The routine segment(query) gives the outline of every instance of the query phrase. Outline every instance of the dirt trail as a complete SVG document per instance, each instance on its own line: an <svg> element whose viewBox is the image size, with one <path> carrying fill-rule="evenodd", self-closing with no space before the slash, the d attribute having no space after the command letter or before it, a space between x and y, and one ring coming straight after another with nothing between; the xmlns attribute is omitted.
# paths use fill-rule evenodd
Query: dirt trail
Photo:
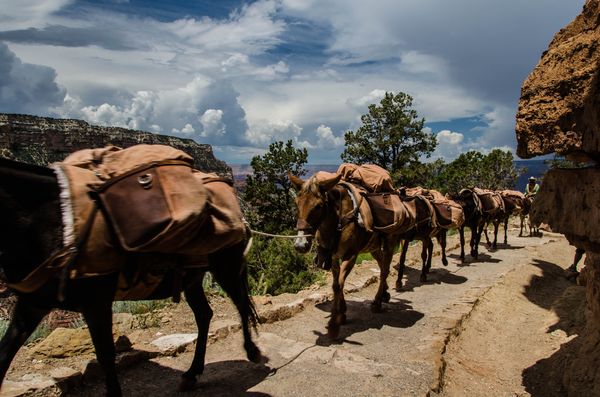
<svg viewBox="0 0 600 397"><path fill-rule="evenodd" d="M442 268L439 257L435 257L429 283L419 283L420 265L407 268L407 285L402 292L392 291L392 298L383 314L371 314L369 304L375 293L376 285L346 295L348 303L348 324L341 328L341 341L332 342L325 336L330 303L307 308L290 319L260 326L258 344L271 360L266 367L245 361L240 332L210 345L207 354L207 366L196 390L186 396L315 396L338 395L354 396L493 395L528 395L536 385L530 378L528 386L523 386L522 373L528 367L535 380L536 360L551 356L568 337L564 330L568 321L557 317L553 309L558 298L573 286L562 278L561 269L569 265L573 251L562 237L548 234L540 238L517 238L513 230L509 238L510 245L491 253L482 248L481 261L460 265L456 250L450 256L450 266ZM119 373L126 396L182 395L174 392L180 375L191 362L192 348L176 357L159 357ZM68 394L74 396L99 395L103 385L91 383ZM368 264L357 267L354 278L376 273L376 265ZM571 302L582 298L577 291L571 294ZM548 327L561 323L549 333ZM392 286L394 275L388 281Z"/></svg>
<svg viewBox="0 0 600 397"><path fill-rule="evenodd" d="M446 366L444 376L443 396L469 395L474 396L523 396L528 395L549 397L567 395L562 388L562 363L559 357L567 354L585 323L585 288L566 280L564 276L564 269L570 262L563 260L556 264L558 258L564 258L565 251L571 254L575 251L562 241L533 249L533 257L507 274L503 281L486 293L457 331L457 336L451 340L444 356ZM562 344L561 353L552 357Z"/></svg>

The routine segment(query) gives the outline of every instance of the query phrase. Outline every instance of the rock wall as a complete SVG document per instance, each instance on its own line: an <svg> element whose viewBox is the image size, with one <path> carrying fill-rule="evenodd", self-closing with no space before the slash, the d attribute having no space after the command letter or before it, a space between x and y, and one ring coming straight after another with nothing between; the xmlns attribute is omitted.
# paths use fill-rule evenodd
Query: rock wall
<svg viewBox="0 0 600 397"><path fill-rule="evenodd" d="M534 70L523 84L517 117L518 155L525 158L555 152L572 160L598 163L600 159L600 0L587 0L582 13L572 22L557 33ZM578 354L569 358L563 376L563 383L569 395L600 396L600 170L597 166L584 169L554 169L547 173L532 208L532 218L537 223L548 223L554 231L565 234L571 243L586 250L585 277L587 304L587 320L585 332L581 335Z"/></svg>
<svg viewBox="0 0 600 397"><path fill-rule="evenodd" d="M525 81L522 87L519 107L516 119L516 130L518 142L517 152L520 157L527 158L554 152L576 160L600 160L600 95L598 91L600 59L600 25L598 20L600 0L587 0L582 13L572 22L557 33L535 68Z"/></svg>
<svg viewBox="0 0 600 397"><path fill-rule="evenodd" d="M233 176L230 167L224 162L215 158L210 145L204 144L199 144L192 140L115 127L103 127L91 125L81 120L67 119L58 119L25 115L0 113L0 157L8 158L40 165L45 165L52 162L61 160L69 154L80 149L112 145L120 147L127 147L142 143L170 145L187 153L193 157L195 162L195 168L207 172L215 172L222 175Z"/></svg>

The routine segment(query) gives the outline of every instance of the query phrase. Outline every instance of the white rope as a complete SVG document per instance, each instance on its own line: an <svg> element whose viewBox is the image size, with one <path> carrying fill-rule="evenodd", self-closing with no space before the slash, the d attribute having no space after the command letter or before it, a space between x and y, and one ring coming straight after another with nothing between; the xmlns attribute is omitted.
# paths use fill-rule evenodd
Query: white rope
<svg viewBox="0 0 600 397"><path fill-rule="evenodd" d="M253 234L255 234L268 237L285 238L290 238L309 237L313 237L313 235L304 235L300 236L296 235L281 235L273 234L257 231L250 229Z"/></svg>

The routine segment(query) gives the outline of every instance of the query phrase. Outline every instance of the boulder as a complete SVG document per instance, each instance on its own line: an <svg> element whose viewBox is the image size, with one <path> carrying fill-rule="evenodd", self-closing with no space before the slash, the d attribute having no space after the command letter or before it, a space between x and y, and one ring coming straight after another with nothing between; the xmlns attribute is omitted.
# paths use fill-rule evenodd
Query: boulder
<svg viewBox="0 0 600 397"><path fill-rule="evenodd" d="M89 354L94 352L94 347L87 329L57 328L42 341L33 347L31 351L31 355L37 357L41 357L62 358L85 354Z"/></svg>
<svg viewBox="0 0 600 397"><path fill-rule="evenodd" d="M41 358L60 358L71 357L79 355L94 353L95 351L88 329L74 328L76 329L66 328L57 328L42 341L36 345L31 350L31 356ZM124 335L115 335L115 344L117 352L121 352L131 350L132 345L128 338Z"/></svg>
<svg viewBox="0 0 600 397"><path fill-rule="evenodd" d="M540 191L533 204L531 212L532 219L536 224L547 223L553 232L565 234L571 243L587 250L600 249L600 196L600 168L580 168L578 169L552 169L546 173Z"/></svg>
<svg viewBox="0 0 600 397"><path fill-rule="evenodd" d="M587 161L600 159L600 95L598 82L600 65L600 0L587 0L581 14L572 22L556 34L533 71L523 83L516 121L516 131L518 143L517 154L523 159L555 152L575 160Z"/></svg>

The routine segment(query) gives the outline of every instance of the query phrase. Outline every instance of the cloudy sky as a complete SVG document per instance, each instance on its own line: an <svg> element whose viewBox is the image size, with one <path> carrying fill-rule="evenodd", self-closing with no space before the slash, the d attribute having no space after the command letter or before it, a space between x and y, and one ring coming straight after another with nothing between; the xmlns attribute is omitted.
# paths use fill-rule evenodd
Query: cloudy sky
<svg viewBox="0 0 600 397"><path fill-rule="evenodd" d="M0 112L19 113L83 119L93 124L118 126L185 137L213 145L217 157L231 163L248 163L252 156L263 153L272 141L293 139L297 146L309 149L309 163L339 163L344 131L356 129L369 104L379 102L385 91L406 92L414 98L414 107L427 122L427 127L438 136L439 146L434 156L451 160L463 151L515 147L514 120L521 83L537 62L555 33L581 11L584 0L297 0L0 0Z"/></svg>

